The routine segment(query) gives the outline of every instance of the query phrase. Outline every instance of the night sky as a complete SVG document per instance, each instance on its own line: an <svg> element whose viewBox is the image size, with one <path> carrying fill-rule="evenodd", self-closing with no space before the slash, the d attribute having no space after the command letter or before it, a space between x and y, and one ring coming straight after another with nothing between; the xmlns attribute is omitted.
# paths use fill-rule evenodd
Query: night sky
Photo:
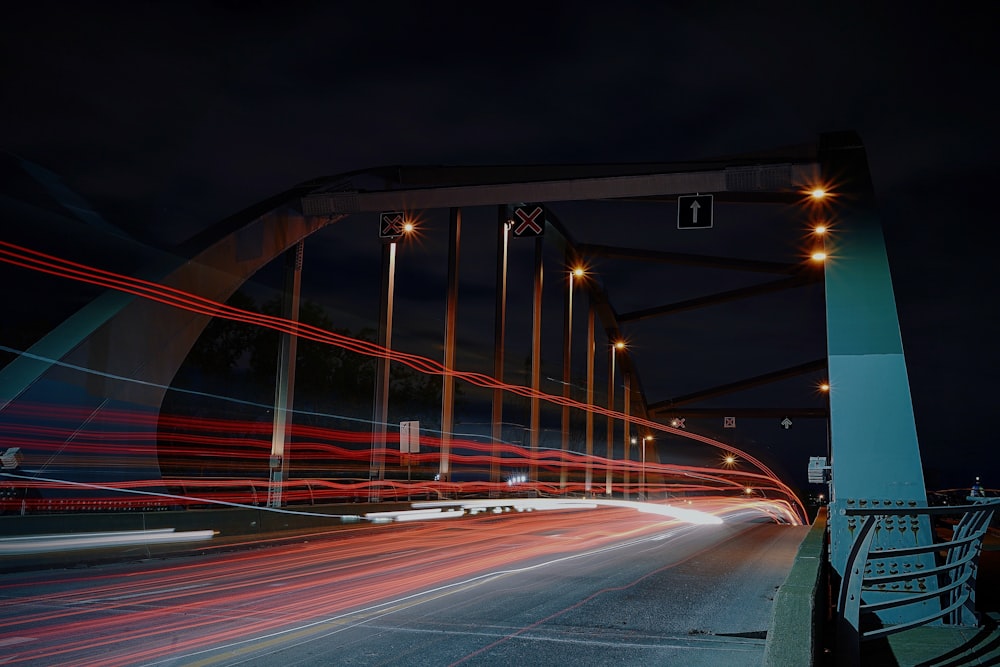
<svg viewBox="0 0 1000 667"><path fill-rule="evenodd" d="M624 3L505 3L502 11L469 3L217 2L188 3L6 3L0 21L0 147L4 151L0 198L35 199L38 181L23 177L23 163L37 164L77 196L96 238L113 232L165 250L255 202L312 178L389 164L541 164L663 162L715 157L816 142L820 132L857 130L866 146L885 231L928 488L966 485L978 474L991 489L998 486L993 375L999 370L996 263L988 255L998 239L990 181L998 146L992 98L996 81L995 12L947 3L930 10L903 3ZM698 385L695 370L636 351L650 401L739 378L722 374ZM7 213L0 234L112 268L124 261L83 243L60 247L57 238L35 238ZM51 282L6 291L4 332L47 297ZM414 287L398 336L431 337L441 318L421 309L427 294ZM352 328L373 323L377 315L318 292L315 297ZM481 310L492 322L492 289L470 269L462 299L483 298ZM306 245L315 267L333 245L359 242L355 230ZM446 221L431 220L422 252L430 259L445 240ZM566 220L584 242L606 242L606 225ZM354 278L377 296L377 260L360 261ZM775 467L801 477L810 449ZM688 385L656 386L663 362ZM821 339L787 365L823 355ZM468 350L458 363L473 365L490 349ZM619 239L618 246L643 240L645 227ZM817 305L807 297L799 306L813 318ZM623 282L618 293L624 301L635 283ZM469 241L469 263L477 263L474 239ZM708 244L697 252L725 255ZM492 270L492 249L480 261ZM422 280L411 262L412 286ZM425 272L440 279L440 264Z"/></svg>

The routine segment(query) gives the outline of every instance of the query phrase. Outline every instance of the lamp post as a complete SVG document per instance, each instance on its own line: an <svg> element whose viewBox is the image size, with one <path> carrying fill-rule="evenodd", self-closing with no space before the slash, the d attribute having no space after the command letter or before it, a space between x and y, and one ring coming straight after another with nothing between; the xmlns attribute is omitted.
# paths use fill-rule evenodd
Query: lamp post
<svg viewBox="0 0 1000 667"><path fill-rule="evenodd" d="M571 377L571 359L574 279L580 279L586 274L582 266L577 266L568 272L568 289L564 322L563 353L563 396L567 401L570 397ZM570 411L568 404L563 404L562 409L562 416L561 425L562 431L561 448L564 454L569 450ZM560 466L560 489L564 490L567 484L568 473L566 459L562 458Z"/></svg>
<svg viewBox="0 0 1000 667"><path fill-rule="evenodd" d="M636 436L631 436L626 442L626 452L624 457L627 463L629 455L628 451L631 446L638 446L638 440ZM628 500L628 491L627 480L626 482L626 488L625 499ZM626 470L626 475L628 474Z"/></svg>
<svg viewBox="0 0 1000 667"><path fill-rule="evenodd" d="M640 492L641 499L646 500L648 499L648 492L646 488L646 474L645 470L646 466L646 446L648 441L652 440L652 436L643 436L642 443L641 460L642 458L641 469Z"/></svg>
<svg viewBox="0 0 1000 667"><path fill-rule="evenodd" d="M624 496L627 501L630 494L630 474L628 466L630 460L629 443L629 434L631 430L630 411L631 397L630 374L623 370L624 393L623 400L623 411L625 416L624 433L624 461L623 474Z"/></svg>
<svg viewBox="0 0 1000 667"><path fill-rule="evenodd" d="M614 411L614 394L615 354L617 350L622 350L626 347L624 341L619 340L610 344L609 351L608 399L608 410ZM612 471L611 462L613 459L613 418L608 415L607 422L607 450L606 485L605 491L609 498L612 494Z"/></svg>
<svg viewBox="0 0 1000 667"><path fill-rule="evenodd" d="M380 236L383 242L382 252L383 282L380 303L382 311L379 324L378 344L386 350L387 356L379 357L377 362L375 403L373 407L373 432L369 480L369 502L379 502L381 498L381 490L375 482L384 480L384 462L386 443L386 433L388 414L388 401L390 366L388 355L391 349L395 272L395 263L397 239L414 231L414 225L402 212L381 213L380 222Z"/></svg>
<svg viewBox="0 0 1000 667"><path fill-rule="evenodd" d="M595 349L594 332L595 314L592 302L588 299L587 338L587 388L586 401L589 408L593 406L594 396L594 359ZM588 409L585 416L586 424L586 459L585 492L589 498L592 494L594 416L593 409Z"/></svg>
<svg viewBox="0 0 1000 667"><path fill-rule="evenodd" d="M506 206L498 206L498 246L496 276L497 289L495 303L494 338L494 376L499 383L504 380L504 341L506 318L507 271L508 246L510 225ZM496 495L501 476L499 444L502 438L503 390L498 387L493 390L492 405L492 448L490 481L494 484L491 491L491 496Z"/></svg>

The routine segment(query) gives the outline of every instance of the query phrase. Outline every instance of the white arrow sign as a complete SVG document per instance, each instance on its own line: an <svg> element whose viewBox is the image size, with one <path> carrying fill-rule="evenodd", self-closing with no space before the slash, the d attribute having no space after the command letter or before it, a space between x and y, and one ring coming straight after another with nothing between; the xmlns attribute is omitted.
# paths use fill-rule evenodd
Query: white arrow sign
<svg viewBox="0 0 1000 667"><path fill-rule="evenodd" d="M780 423L781 426L787 430L792 425L792 421L787 417L785 417Z"/></svg>
<svg viewBox="0 0 1000 667"><path fill-rule="evenodd" d="M713 227L713 195L697 195L680 195L677 199L677 217L678 229L705 229Z"/></svg>

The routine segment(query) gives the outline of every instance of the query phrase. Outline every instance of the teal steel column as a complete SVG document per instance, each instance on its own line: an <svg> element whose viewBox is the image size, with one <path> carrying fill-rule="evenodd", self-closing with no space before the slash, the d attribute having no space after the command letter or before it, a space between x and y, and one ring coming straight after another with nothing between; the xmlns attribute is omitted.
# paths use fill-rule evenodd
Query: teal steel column
<svg viewBox="0 0 1000 667"><path fill-rule="evenodd" d="M851 132L823 136L820 149L825 181L830 182L835 199L825 269L832 480L830 513L831 561L836 571L842 576L857 527L839 511L851 507L926 507L926 495L905 361L885 245L875 205L864 149L859 138ZM932 534L926 521L917 531L881 530L879 538L887 545L931 544ZM883 621L898 622L893 609L885 611Z"/></svg>

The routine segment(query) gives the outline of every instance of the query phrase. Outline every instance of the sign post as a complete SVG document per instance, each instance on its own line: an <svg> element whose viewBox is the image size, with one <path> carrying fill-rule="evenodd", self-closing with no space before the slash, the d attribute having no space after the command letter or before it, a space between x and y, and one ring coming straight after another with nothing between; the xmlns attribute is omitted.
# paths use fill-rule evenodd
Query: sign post
<svg viewBox="0 0 1000 667"><path fill-rule="evenodd" d="M405 458L407 469L408 495L408 500L411 500L409 485L411 481L411 459L410 454L414 454L419 453L419 421L402 421L399 427L399 436L401 458Z"/></svg>

